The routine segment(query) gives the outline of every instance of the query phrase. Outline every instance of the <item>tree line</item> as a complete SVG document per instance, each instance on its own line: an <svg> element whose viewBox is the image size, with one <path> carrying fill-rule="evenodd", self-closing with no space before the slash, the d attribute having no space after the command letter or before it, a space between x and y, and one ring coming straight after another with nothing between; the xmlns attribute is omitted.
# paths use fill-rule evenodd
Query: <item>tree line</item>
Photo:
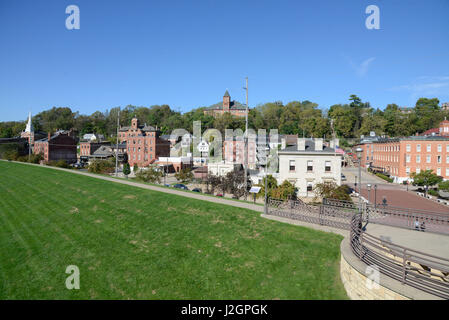
<svg viewBox="0 0 449 320"><path fill-rule="evenodd" d="M248 116L249 127L255 129L278 129L280 134L296 134L309 137L330 137L334 131L338 138L356 138L374 131L378 134L392 137L413 135L435 127L445 118L449 116L449 112L441 109L437 98L419 98L414 107L404 110L396 104L388 104L384 110L371 107L370 102L363 102L357 95L351 95L347 104L335 104L326 109L318 109L318 104L308 101L293 101L284 105L282 102L271 102L263 104L251 109ZM129 126L132 118L136 116L142 124L146 123L161 130L163 134L169 134L173 129L183 128L192 132L193 121L201 121L202 129L215 128L223 132L227 128L245 130L245 119L232 116L228 113L215 118L204 114L204 106L184 113L172 110L169 105L154 105L149 107L128 105L120 110L120 125ZM97 111L89 115L83 115L73 111L67 107L54 107L36 114L31 120L36 131L53 132L59 129L67 130L73 129L80 135L87 133L95 133L102 134L112 140L116 133L117 116L119 111L119 106L103 112ZM11 121L9 122L0 122L0 138L6 138L18 136L25 129L26 121Z"/></svg>

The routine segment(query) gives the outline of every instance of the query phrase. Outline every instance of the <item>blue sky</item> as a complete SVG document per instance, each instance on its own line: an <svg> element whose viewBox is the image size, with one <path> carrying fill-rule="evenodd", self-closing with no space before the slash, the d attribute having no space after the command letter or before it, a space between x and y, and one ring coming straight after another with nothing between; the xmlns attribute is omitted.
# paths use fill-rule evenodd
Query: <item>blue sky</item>
<svg viewBox="0 0 449 320"><path fill-rule="evenodd" d="M168 104L174 109L185 112L197 107L210 105L221 100L226 88L234 99L245 102L244 77L249 76L249 107L271 101L311 100L324 109L335 103L346 103L350 94L356 94L374 107L384 108L389 102L412 107L418 97L438 97L442 103L449 100L449 0L389 0L351 1L347 0L285 1L248 0L142 1L58 0L46 1L0 0L0 121L25 120L30 109L34 114L54 106L67 106L84 115L118 106ZM365 8L372 4L380 8L380 30L368 30L365 26ZM79 5L80 13L80 30L67 30L65 8L71 4Z"/></svg>

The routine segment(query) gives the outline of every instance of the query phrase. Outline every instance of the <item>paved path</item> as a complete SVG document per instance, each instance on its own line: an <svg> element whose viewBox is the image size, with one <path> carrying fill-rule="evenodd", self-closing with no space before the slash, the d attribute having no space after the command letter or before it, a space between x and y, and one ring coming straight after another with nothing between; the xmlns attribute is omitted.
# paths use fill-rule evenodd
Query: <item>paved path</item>
<svg viewBox="0 0 449 320"><path fill-rule="evenodd" d="M430 254L449 259L449 236L438 234L398 228L383 225L371 224L373 223L367 225L367 232L372 235L379 238L384 238L392 243Z"/></svg>
<svg viewBox="0 0 449 320"><path fill-rule="evenodd" d="M406 208L411 208L449 214L449 206L418 196L414 191L415 187L409 186L409 191L407 191L407 186L389 183L378 177L362 170L362 195L365 199L369 199L370 203L374 203L376 198L377 204L381 204L384 197L387 199L387 204L394 206ZM352 188L354 188L354 180L356 175L358 178L358 167L347 167L342 169L347 178L346 184L347 184ZM367 184L371 184L371 190L368 194ZM374 191L374 185L377 184L377 192ZM359 187L357 184L357 192Z"/></svg>

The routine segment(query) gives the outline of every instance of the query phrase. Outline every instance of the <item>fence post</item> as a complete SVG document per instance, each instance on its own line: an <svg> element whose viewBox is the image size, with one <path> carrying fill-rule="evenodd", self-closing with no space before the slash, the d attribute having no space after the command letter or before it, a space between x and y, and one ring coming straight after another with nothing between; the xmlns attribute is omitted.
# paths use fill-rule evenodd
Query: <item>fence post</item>
<svg viewBox="0 0 449 320"><path fill-rule="evenodd" d="M406 250L404 247L403 252L403 279L402 284L405 284L406 280Z"/></svg>

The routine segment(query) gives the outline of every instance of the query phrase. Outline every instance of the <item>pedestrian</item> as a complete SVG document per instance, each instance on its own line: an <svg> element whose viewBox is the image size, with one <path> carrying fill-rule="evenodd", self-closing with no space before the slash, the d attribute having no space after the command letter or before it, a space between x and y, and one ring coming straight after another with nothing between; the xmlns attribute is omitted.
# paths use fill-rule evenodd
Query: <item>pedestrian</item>
<svg viewBox="0 0 449 320"><path fill-rule="evenodd" d="M416 219L414 224L415 226L415 230L419 231L420 225L418 219Z"/></svg>
<svg viewBox="0 0 449 320"><path fill-rule="evenodd" d="M424 232L425 230L425 224L424 220L421 224L421 231Z"/></svg>

